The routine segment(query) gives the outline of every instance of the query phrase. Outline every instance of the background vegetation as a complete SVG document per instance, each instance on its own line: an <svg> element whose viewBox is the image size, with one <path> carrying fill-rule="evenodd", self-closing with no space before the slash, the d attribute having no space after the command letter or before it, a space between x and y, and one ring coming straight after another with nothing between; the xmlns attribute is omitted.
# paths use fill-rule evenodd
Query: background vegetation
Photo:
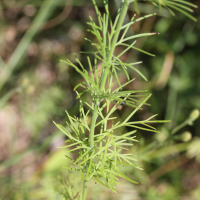
<svg viewBox="0 0 200 200"><path fill-rule="evenodd" d="M46 0L42 1L36 0L1 0L0 6L0 98L0 199L62 199L62 196L76 196L80 179L78 173L69 174L62 166L67 166L69 161L65 156L65 151L56 148L64 144L65 138L52 122L53 120L64 125L66 115L64 110L68 110L71 115L76 115L79 111L75 93L72 88L80 81L80 76L70 67L58 61L69 59L74 62L73 52L83 63L87 60L79 51L91 51L91 46L84 38L95 39L87 31L88 16L96 17L93 6L89 0L56 0ZM140 183L136 186L121 179L117 195L94 183L89 184L89 199L96 199L155 200L182 199L198 200L200 193L200 177L199 173L200 163L200 122L199 118L191 124L192 120L190 114L193 109L200 109L200 81L199 77L200 71L199 63L200 41L200 27L199 22L195 22L178 12L174 18L165 8L161 11L148 3L138 3L140 13L137 17L156 12L157 16L152 17L137 23L132 28L133 33L152 32L160 32L159 36L141 38L137 42L137 46L157 56L151 57L133 50L127 53L124 59L132 61L144 61L140 68L150 82L145 82L134 72L130 70L130 77L137 77L133 84L128 85L127 89L147 89L153 94L149 102L152 107L146 107L136 117L142 119L154 114L159 114L159 119L172 119L171 123L161 126L159 134L138 132L136 138L141 140L138 146L134 146L132 150L144 169L143 171L132 169L128 167L124 167L124 173ZM119 1L110 1L111 11L115 16ZM117 115L122 118L131 111L124 106ZM185 125L172 137L174 128L186 121ZM193 16L200 20L200 8L194 10ZM134 6L131 6L126 20L135 13ZM125 74L120 74L120 82L125 82ZM98 5L103 12L102 1L98 0ZM190 0L199 7L200 2L196 0ZM74 194L67 193L74 190ZM84 98L89 101L89 96Z"/></svg>

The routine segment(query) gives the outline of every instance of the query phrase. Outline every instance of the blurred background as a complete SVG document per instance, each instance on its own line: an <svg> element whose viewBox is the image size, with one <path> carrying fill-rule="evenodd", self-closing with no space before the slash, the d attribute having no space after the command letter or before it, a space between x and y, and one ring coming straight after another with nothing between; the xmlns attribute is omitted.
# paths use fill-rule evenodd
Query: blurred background
<svg viewBox="0 0 200 200"><path fill-rule="evenodd" d="M0 158L0 200L8 199L13 200L73 199L80 190L80 174L70 173L61 166L69 166L69 161L65 156L65 150L60 150L56 147L64 145L65 137L55 126L52 121L65 125L66 118L65 109L73 115L78 115L79 107L73 87L80 81L81 77L70 67L58 61L69 59L75 62L74 53L83 63L87 63L85 54L80 54L80 51L91 51L91 46L84 38L94 39L92 35L87 32L88 27L89 15L96 19L96 15L91 1L85 0L42 0L0 0L0 7ZM153 94L149 101L152 107L146 107L136 115L134 119L144 119L154 114L158 114L158 119L172 119L171 123L155 125L160 132L157 134L138 131L136 136L140 142L130 150L138 160L139 164L143 167L143 171L127 167L124 168L124 173L131 178L140 183L136 186L121 179L117 189L119 193L116 194L97 184L91 182L89 186L88 199L111 200L166 200L170 199L185 200L200 200L200 120L197 115L200 108L200 23L200 8L194 9L193 16L197 18L198 22L193 21L179 12L174 18L166 9L160 10L148 2L138 3L139 12L136 18L156 11L157 15L137 23L132 26L130 33L160 32L160 35L138 39L136 46L157 56L152 57L134 50L129 51L125 57L129 61L144 61L138 68L145 74L149 81L145 82L133 71L129 72L131 77L135 77L136 81L128 85L127 89L147 89ZM111 13L114 17L119 4L118 0L109 1ZM131 4L127 17L127 21L135 14L134 5ZM122 118L131 110L124 107L117 115ZM123 84L126 80L126 74L120 73L120 80ZM102 1L98 0L97 4L102 12L104 11ZM196 0L190 0L190 2L200 7L200 2ZM90 97L84 96L86 102ZM116 51L122 51L119 47Z"/></svg>

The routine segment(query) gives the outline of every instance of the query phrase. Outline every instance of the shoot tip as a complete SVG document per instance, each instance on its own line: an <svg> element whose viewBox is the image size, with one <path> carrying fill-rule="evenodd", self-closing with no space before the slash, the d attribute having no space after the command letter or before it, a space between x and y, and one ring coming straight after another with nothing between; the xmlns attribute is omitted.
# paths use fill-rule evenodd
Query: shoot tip
<svg viewBox="0 0 200 200"><path fill-rule="evenodd" d="M153 32L155 33L151 33L151 35L157 35L161 33Z"/></svg>

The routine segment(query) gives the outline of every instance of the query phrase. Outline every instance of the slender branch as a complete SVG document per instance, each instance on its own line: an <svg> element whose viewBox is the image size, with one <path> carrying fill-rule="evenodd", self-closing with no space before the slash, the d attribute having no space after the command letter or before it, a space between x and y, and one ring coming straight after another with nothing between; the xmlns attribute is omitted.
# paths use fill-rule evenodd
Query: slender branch
<svg viewBox="0 0 200 200"><path fill-rule="evenodd" d="M172 135L173 135L182 128L187 125L188 125L188 120L185 121L176 127L172 130Z"/></svg>

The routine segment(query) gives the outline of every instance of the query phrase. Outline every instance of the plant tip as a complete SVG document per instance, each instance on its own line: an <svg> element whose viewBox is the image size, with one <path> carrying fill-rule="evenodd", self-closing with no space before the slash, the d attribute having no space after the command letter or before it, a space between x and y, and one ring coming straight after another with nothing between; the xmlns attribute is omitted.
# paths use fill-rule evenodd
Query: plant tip
<svg viewBox="0 0 200 200"><path fill-rule="evenodd" d="M150 34L152 35L158 35L160 33L155 32L153 33Z"/></svg>

